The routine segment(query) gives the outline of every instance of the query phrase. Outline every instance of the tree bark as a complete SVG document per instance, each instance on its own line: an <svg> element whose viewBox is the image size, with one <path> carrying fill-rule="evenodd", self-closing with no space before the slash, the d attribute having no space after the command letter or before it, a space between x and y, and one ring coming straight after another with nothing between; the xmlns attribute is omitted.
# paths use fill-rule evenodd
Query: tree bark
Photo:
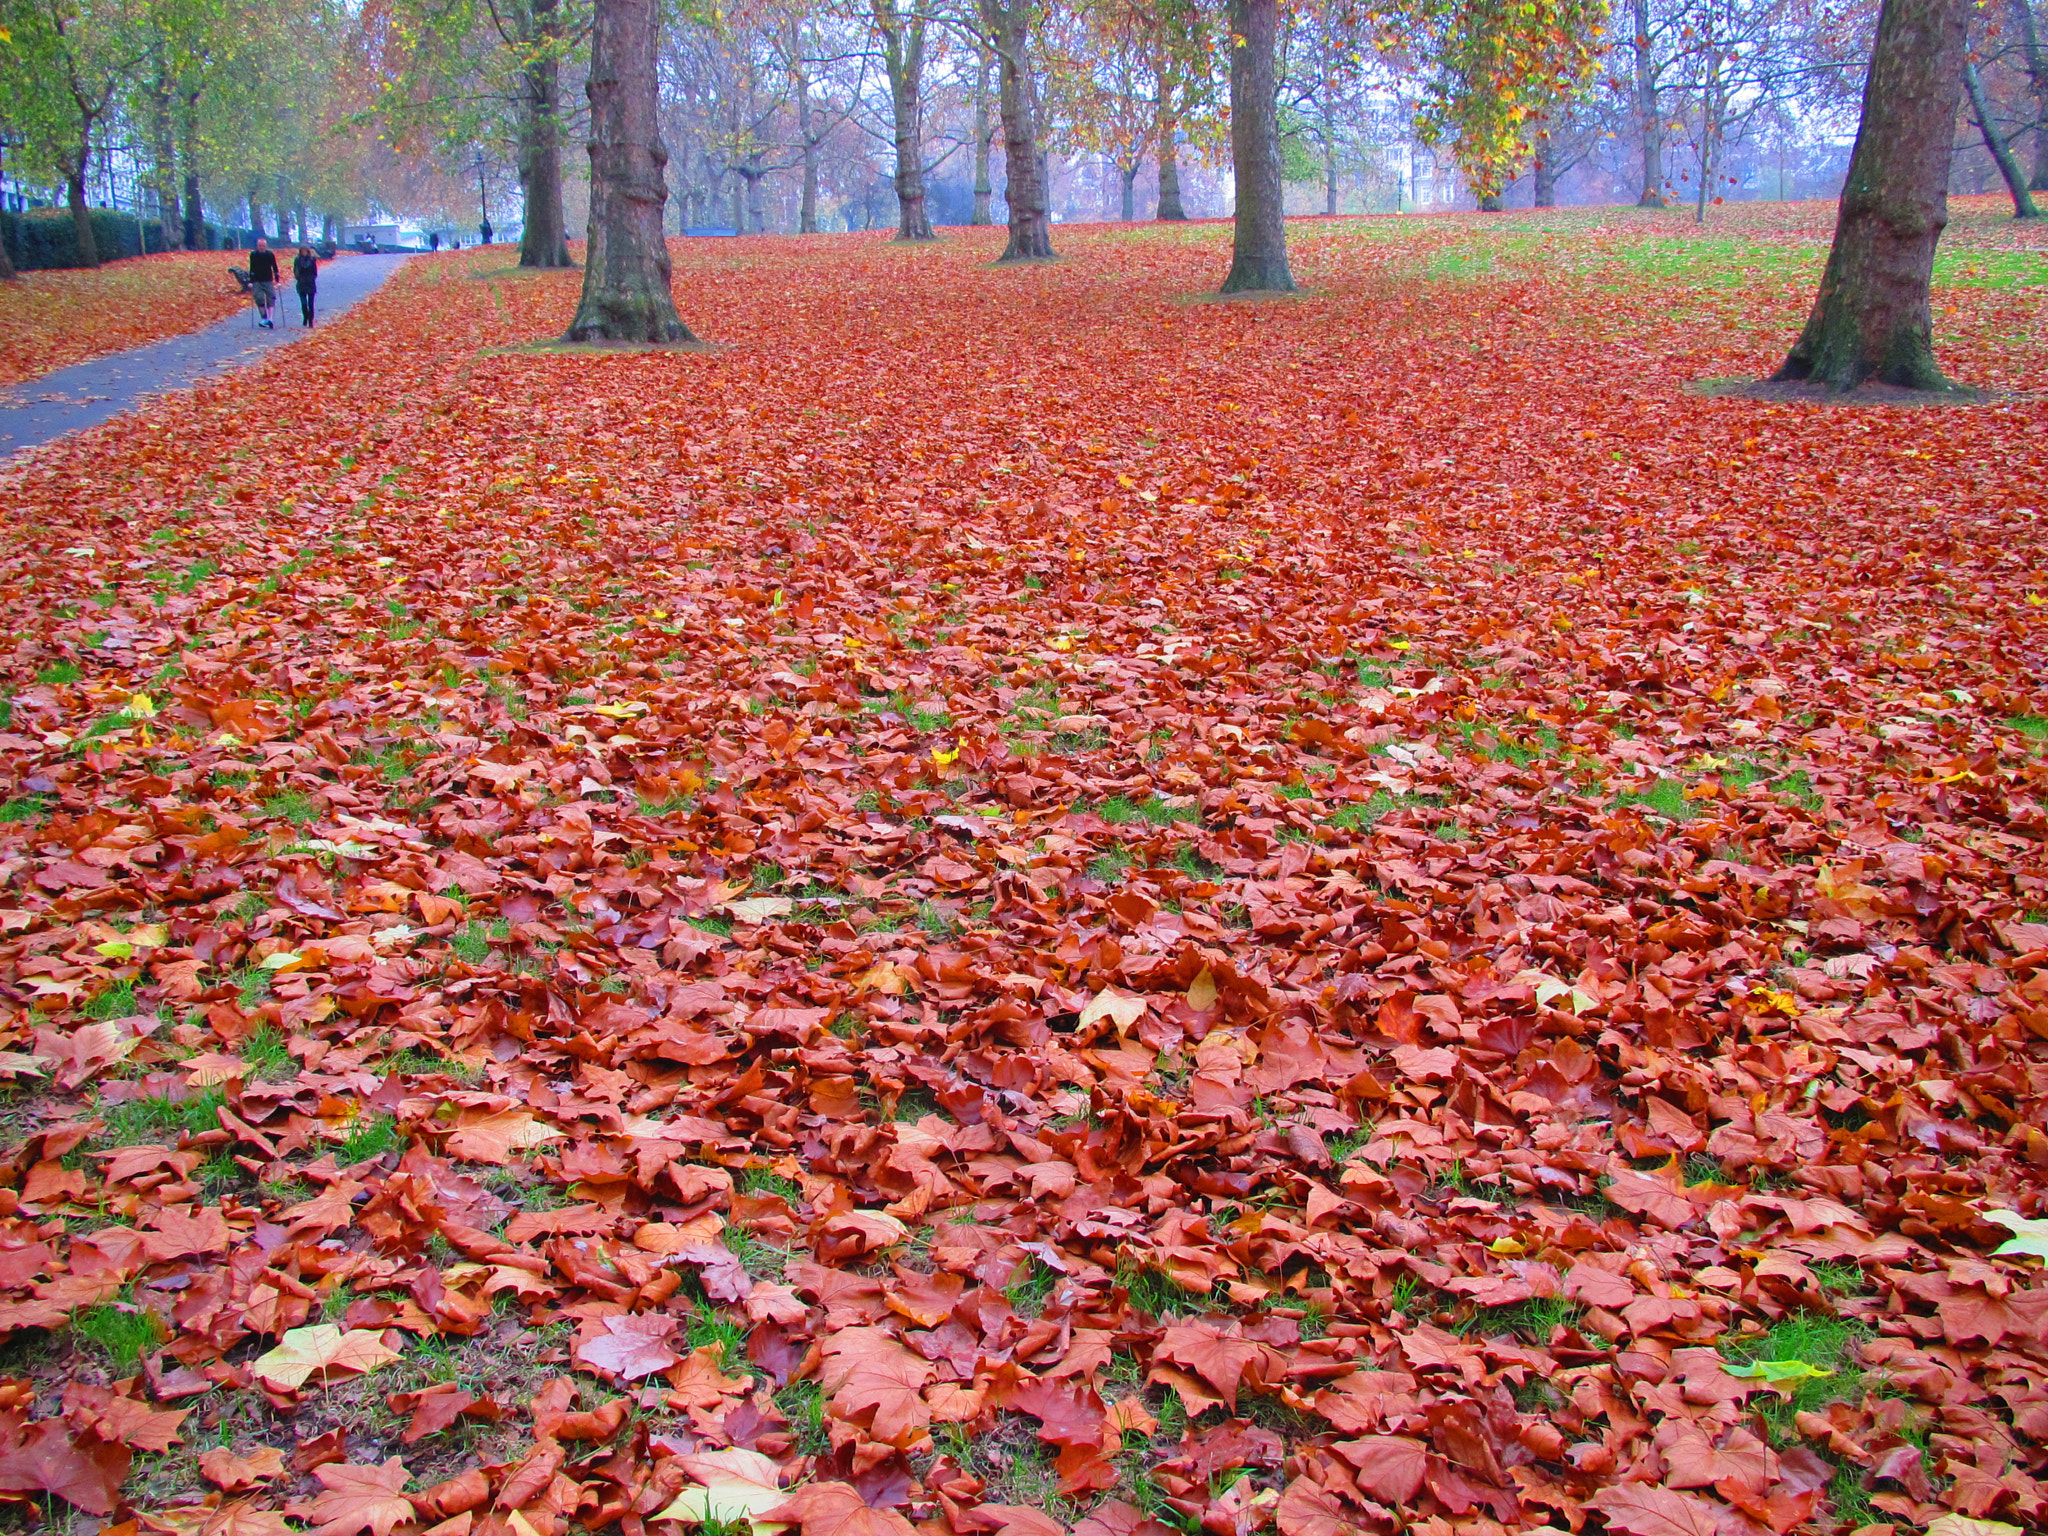
<svg viewBox="0 0 2048 1536"><path fill-rule="evenodd" d="M586 92L590 103L591 217L581 300L565 339L571 342L618 341L661 344L695 339L676 313L671 287L671 266L664 233L667 150L659 132L656 66L658 19L656 0L596 0Z"/></svg>
<svg viewBox="0 0 2048 1536"><path fill-rule="evenodd" d="M1534 160L1532 171L1532 205L1537 208L1556 208L1556 189L1557 175L1553 158L1539 151Z"/></svg>
<svg viewBox="0 0 2048 1536"><path fill-rule="evenodd" d="M533 0L532 15L534 54L523 70L523 96L519 121L518 172L523 204L523 222L518 265L523 268L560 269L572 266L568 250L562 184L558 57L555 49L560 39L559 0Z"/></svg>
<svg viewBox="0 0 2048 1536"><path fill-rule="evenodd" d="M1485 194L1478 199L1476 210L1482 213L1498 213L1504 211L1504 201L1501 193L1495 192Z"/></svg>
<svg viewBox="0 0 2048 1536"><path fill-rule="evenodd" d="M1635 104L1640 130L1643 167L1643 185L1638 207L1664 207L1662 154L1663 144L1663 125L1650 27L1649 0L1633 0L1634 37L1632 43L1635 65Z"/></svg>
<svg viewBox="0 0 2048 1536"><path fill-rule="evenodd" d="M1032 0L980 0L981 21L998 59L999 103L1005 142L1006 201L1009 215L1009 239L1000 262L1046 260L1055 256L1050 242L1049 183L1037 136L1036 97L1028 50Z"/></svg>
<svg viewBox="0 0 2048 1536"><path fill-rule="evenodd" d="M1232 262L1221 292L1297 292L1288 263L1285 238L1282 170L1277 108L1276 46L1278 25L1278 0L1229 0L1231 136L1236 195Z"/></svg>
<svg viewBox="0 0 2048 1536"><path fill-rule="evenodd" d="M990 51L980 48L975 99L975 133L971 223L976 226L992 225L992 186L990 164L990 146L992 135L989 106L989 76L992 62Z"/></svg>
<svg viewBox="0 0 2048 1536"><path fill-rule="evenodd" d="M11 254L4 239L0 239L0 282L11 282L18 279L18 274L12 260ZM4 154L4 140L0 140L0 154Z"/></svg>
<svg viewBox="0 0 2048 1536"><path fill-rule="evenodd" d="M814 111L809 92L810 79L802 58L802 39L800 34L792 44L793 71L797 100L802 159L802 175L798 233L807 235L817 233L817 202L819 171L818 138L812 131Z"/></svg>
<svg viewBox="0 0 2048 1536"><path fill-rule="evenodd" d="M1839 206L1832 248L1809 320L1774 381L1816 380L1845 391L1869 380L1927 390L1951 389L1932 355L1930 285L1936 247L1947 217L1946 190L1970 9L1965 0L1883 0L1863 99L1861 120Z"/></svg>
<svg viewBox="0 0 2048 1536"><path fill-rule="evenodd" d="M1120 216L1122 222L1133 222L1135 217L1135 182L1141 168L1141 163L1134 163L1119 167L1121 186L1121 201Z"/></svg>
<svg viewBox="0 0 2048 1536"><path fill-rule="evenodd" d="M1335 216L1338 210L1338 188L1337 159L1332 127L1326 113L1324 125L1324 168L1326 216Z"/></svg>
<svg viewBox="0 0 2048 1536"><path fill-rule="evenodd" d="M186 90L184 98L184 120L183 124L184 148L182 158L185 174L183 206L184 226L184 248L189 251L202 249L204 212L200 189L197 148L198 138L197 115L198 90Z"/></svg>
<svg viewBox="0 0 2048 1536"><path fill-rule="evenodd" d="M927 208L928 193L922 156L922 74L925 62L926 22L922 13L904 14L897 9L896 0L872 0L873 17L883 42L884 63L890 86L895 157L894 185L899 205L898 241L922 242L936 239Z"/></svg>
<svg viewBox="0 0 2048 1536"><path fill-rule="evenodd" d="M2035 122L2033 130L2034 162L2029 184L2030 191L2048 191L2048 50L2043 49L2030 0L2011 0L2019 26L2023 54L2035 103Z"/></svg>
<svg viewBox="0 0 2048 1536"><path fill-rule="evenodd" d="M1162 221L1185 221L1187 217L1182 200L1177 154L1177 126L1170 119L1162 121L1158 131L1158 162L1159 184L1158 203L1155 217Z"/></svg>
<svg viewBox="0 0 2048 1536"><path fill-rule="evenodd" d="M2034 202L2018 163L1992 115L1979 74L1973 61L1966 61L1964 67L1964 83L1974 118L1984 142L2006 184L2013 201L2016 219L2036 219L2042 216Z"/></svg>
<svg viewBox="0 0 2048 1536"><path fill-rule="evenodd" d="M73 222L80 267L98 268L102 263L97 250L86 194L86 151L82 148L77 162L64 167L67 202Z"/></svg>

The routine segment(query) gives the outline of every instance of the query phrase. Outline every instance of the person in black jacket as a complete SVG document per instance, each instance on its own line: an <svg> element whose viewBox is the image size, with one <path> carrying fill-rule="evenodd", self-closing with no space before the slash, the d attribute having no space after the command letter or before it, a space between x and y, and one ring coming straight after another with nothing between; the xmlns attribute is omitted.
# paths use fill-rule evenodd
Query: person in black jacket
<svg viewBox="0 0 2048 1536"><path fill-rule="evenodd" d="M301 245L293 263L295 285L302 312L302 327L313 327L318 265L317 257L309 246Z"/></svg>
<svg viewBox="0 0 2048 1536"><path fill-rule="evenodd" d="M266 328L274 328L272 313L276 300L276 286L279 276L279 265L275 254L269 248L265 237L259 236L249 258L250 291L261 317L260 324Z"/></svg>

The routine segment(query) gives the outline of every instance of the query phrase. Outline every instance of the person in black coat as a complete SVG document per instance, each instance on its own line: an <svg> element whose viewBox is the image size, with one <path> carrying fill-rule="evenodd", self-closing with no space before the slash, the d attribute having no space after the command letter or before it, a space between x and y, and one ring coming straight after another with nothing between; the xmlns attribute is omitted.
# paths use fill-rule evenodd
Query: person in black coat
<svg viewBox="0 0 2048 1536"><path fill-rule="evenodd" d="M275 328L272 313L276 300L276 284L280 273L276 255L268 247L266 237L258 236L249 258L250 292L261 317L259 323L265 328Z"/></svg>
<svg viewBox="0 0 2048 1536"><path fill-rule="evenodd" d="M302 327L313 327L317 282L318 260L310 246L302 245L298 251L293 264L294 281L302 312Z"/></svg>

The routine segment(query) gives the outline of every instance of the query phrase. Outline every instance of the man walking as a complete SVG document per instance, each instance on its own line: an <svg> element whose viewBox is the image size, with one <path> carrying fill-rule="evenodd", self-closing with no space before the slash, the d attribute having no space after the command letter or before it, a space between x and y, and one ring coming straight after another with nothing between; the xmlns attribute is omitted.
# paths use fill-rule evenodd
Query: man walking
<svg viewBox="0 0 2048 1536"><path fill-rule="evenodd" d="M266 237L259 236L250 257L251 295L261 316L260 323L264 328L275 328L272 313L276 300L276 287L279 277L279 265L275 254L269 249Z"/></svg>

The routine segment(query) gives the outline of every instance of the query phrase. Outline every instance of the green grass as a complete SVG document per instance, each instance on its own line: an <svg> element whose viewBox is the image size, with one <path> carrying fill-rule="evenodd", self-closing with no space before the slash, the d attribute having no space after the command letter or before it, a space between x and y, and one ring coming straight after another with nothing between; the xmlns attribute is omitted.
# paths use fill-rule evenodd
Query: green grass
<svg viewBox="0 0 2048 1536"><path fill-rule="evenodd" d="M354 1129L344 1138L336 1155L338 1165L346 1166L383 1156L402 1147L406 1140L393 1117L387 1114L381 1114L358 1122Z"/></svg>
<svg viewBox="0 0 2048 1536"><path fill-rule="evenodd" d="M12 798L0 805L0 824L15 824L39 820L47 811L48 803L42 796L29 795Z"/></svg>
<svg viewBox="0 0 2048 1536"><path fill-rule="evenodd" d="M193 1135L219 1129L219 1111L226 1103L225 1091L218 1085L201 1088L180 1101L165 1097L139 1098L97 1107L105 1126L98 1139L109 1147L149 1144L167 1138Z"/></svg>
<svg viewBox="0 0 2048 1536"><path fill-rule="evenodd" d="M1377 791L1366 802L1355 802L1337 807L1326 819L1326 826L1341 830L1359 830L1370 827L1396 811L1436 805L1435 797L1406 794L1398 796L1385 791Z"/></svg>
<svg viewBox="0 0 2048 1536"><path fill-rule="evenodd" d="M2048 741L2048 717L2025 715L2018 715L2008 718L2005 723L2011 728L2030 739Z"/></svg>
<svg viewBox="0 0 2048 1536"><path fill-rule="evenodd" d="M511 926L508 920L499 919L488 922L472 920L451 936L449 941L451 949L465 964L474 967L482 964L490 957L493 943L501 943L510 938Z"/></svg>
<svg viewBox="0 0 2048 1536"><path fill-rule="evenodd" d="M1121 847L1111 847L1089 863L1087 871L1090 878L1105 884L1119 883L1134 863L1133 855Z"/></svg>
<svg viewBox="0 0 2048 1536"><path fill-rule="evenodd" d="M685 1340L690 1351L714 1344L721 1350L720 1369L728 1376L744 1378L754 1370L746 1356L747 1328L732 1318L707 1306L700 1308L689 1317L685 1329Z"/></svg>
<svg viewBox="0 0 2048 1536"><path fill-rule="evenodd" d="M1195 806L1171 804L1155 796L1137 802L1120 795L1107 799L1094 808L1094 814L1110 825L1121 826L1143 821L1160 826L1199 820L1199 811Z"/></svg>
<svg viewBox="0 0 2048 1536"><path fill-rule="evenodd" d="M289 1050L285 1037L274 1027L266 1025L243 1040L239 1054L248 1067L253 1078L260 1080L281 1080L295 1076L299 1065Z"/></svg>
<svg viewBox="0 0 2048 1536"><path fill-rule="evenodd" d="M126 1304L104 1303L74 1313L71 1324L73 1332L107 1359L116 1377L131 1374L137 1367L141 1356L157 1347L161 1338L155 1318Z"/></svg>
<svg viewBox="0 0 2048 1536"><path fill-rule="evenodd" d="M1221 867L1202 857L1191 844L1182 844L1175 852L1171 861L1171 865L1192 877L1201 880L1212 880L1221 873Z"/></svg>
<svg viewBox="0 0 2048 1536"><path fill-rule="evenodd" d="M36 682L45 685L60 685L76 683L82 679L81 669L73 662L66 661L55 663L42 669L36 675Z"/></svg>
<svg viewBox="0 0 2048 1536"><path fill-rule="evenodd" d="M1114 1277L1114 1284L1124 1289L1132 1306L1157 1318L1195 1314L1203 1311L1209 1299L1182 1287L1154 1268L1136 1263L1126 1257L1119 1260Z"/></svg>
<svg viewBox="0 0 2048 1536"><path fill-rule="evenodd" d="M917 916L918 926L933 937L948 938L955 936L960 930L960 926L949 910L936 901L927 899L919 904Z"/></svg>
<svg viewBox="0 0 2048 1536"><path fill-rule="evenodd" d="M1512 1331L1536 1345L1547 1345L1554 1327L1573 1325L1585 1310L1580 1303L1558 1296L1536 1298L1512 1305L1479 1308L1458 1330L1485 1338Z"/></svg>
<svg viewBox="0 0 2048 1536"><path fill-rule="evenodd" d="M142 1011L131 981L123 980L111 985L83 1006L80 1011L88 1018L101 1021L132 1016Z"/></svg>
<svg viewBox="0 0 2048 1536"><path fill-rule="evenodd" d="M1832 1374L1792 1383L1789 1396L1777 1391L1761 1393L1754 1399L1779 1441L1796 1437L1793 1426L1796 1413L1815 1411L1834 1400L1857 1401L1861 1395L1861 1372L1856 1363L1858 1345L1869 1335L1863 1324L1803 1311L1786 1318L1762 1336L1720 1341L1720 1352L1733 1363L1746 1365L1759 1361L1799 1361Z"/></svg>
<svg viewBox="0 0 2048 1536"><path fill-rule="evenodd" d="M795 1182L764 1168L749 1168L742 1172L739 1182L741 1192L779 1196L794 1205L801 1200L801 1190Z"/></svg>
<svg viewBox="0 0 2048 1536"><path fill-rule="evenodd" d="M284 818L293 825L302 827L320 819L320 807L311 797L300 791L287 791L264 800L263 809L268 816Z"/></svg>
<svg viewBox="0 0 2048 1536"><path fill-rule="evenodd" d="M830 1449L830 1438L825 1426L824 1406L819 1383L814 1377L787 1384L774 1394L775 1405L787 1420L793 1452L799 1455L820 1455Z"/></svg>
<svg viewBox="0 0 2048 1536"><path fill-rule="evenodd" d="M1017 1274L1005 1289L1004 1294L1014 1311L1023 1317L1037 1318L1056 1288L1060 1277L1057 1272L1034 1256Z"/></svg>
<svg viewBox="0 0 2048 1536"><path fill-rule="evenodd" d="M1675 779L1661 778L1647 791L1639 793L1623 793L1616 798L1613 805L1618 809L1625 806L1639 806L1668 820L1679 823L1690 821L1697 814L1695 805L1686 798L1684 785Z"/></svg>

